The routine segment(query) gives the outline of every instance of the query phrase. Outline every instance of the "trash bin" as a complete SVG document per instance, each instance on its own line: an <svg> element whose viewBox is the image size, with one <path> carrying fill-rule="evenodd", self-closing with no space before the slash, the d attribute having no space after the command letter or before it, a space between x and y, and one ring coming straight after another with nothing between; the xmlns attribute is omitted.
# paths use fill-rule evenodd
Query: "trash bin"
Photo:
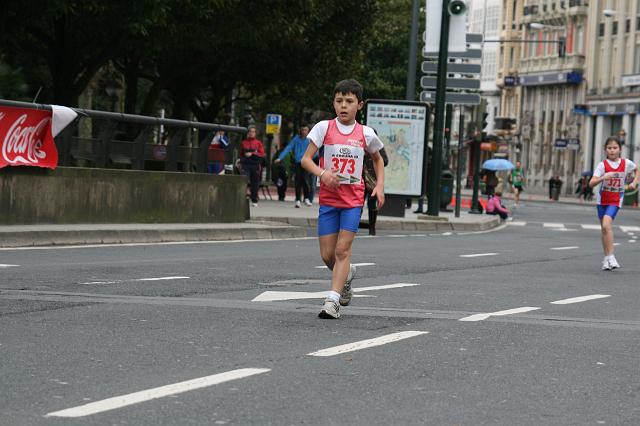
<svg viewBox="0 0 640 426"><path fill-rule="evenodd" d="M624 197L623 200L623 205L626 206L633 206L637 205L638 199L638 189L636 189L632 191L625 191Z"/></svg>
<svg viewBox="0 0 640 426"><path fill-rule="evenodd" d="M561 190L561 186L559 185L553 185L551 189L551 195L553 200L558 201L559 199L560 194Z"/></svg>
<svg viewBox="0 0 640 426"><path fill-rule="evenodd" d="M449 170L443 170L441 174L440 183L440 211L447 211L447 206L451 203L453 191L453 173Z"/></svg>

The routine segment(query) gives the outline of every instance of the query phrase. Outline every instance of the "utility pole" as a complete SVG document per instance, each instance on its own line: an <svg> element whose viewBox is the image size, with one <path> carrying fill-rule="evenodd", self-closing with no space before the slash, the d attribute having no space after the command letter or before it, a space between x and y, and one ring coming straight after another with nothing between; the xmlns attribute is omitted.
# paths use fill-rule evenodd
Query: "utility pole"
<svg viewBox="0 0 640 426"><path fill-rule="evenodd" d="M420 5L420 0L413 0L412 9L412 15L411 30L409 44L409 50L408 67L405 99L411 101L415 100L415 87L416 75L417 59L418 29Z"/></svg>
<svg viewBox="0 0 640 426"><path fill-rule="evenodd" d="M428 201L427 215L434 216L438 216L440 208L439 201L440 175L442 168L442 146L444 129L445 107L446 85L448 54L448 46L450 15L448 9L450 0L443 0L441 19L436 90L434 133L431 170L429 182Z"/></svg>

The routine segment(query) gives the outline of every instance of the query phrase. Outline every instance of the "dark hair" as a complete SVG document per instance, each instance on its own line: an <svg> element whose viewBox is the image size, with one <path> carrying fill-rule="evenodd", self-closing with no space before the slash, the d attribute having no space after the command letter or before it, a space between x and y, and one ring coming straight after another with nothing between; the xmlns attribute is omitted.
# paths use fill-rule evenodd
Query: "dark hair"
<svg viewBox="0 0 640 426"><path fill-rule="evenodd" d="M610 142L614 142L618 145L620 149L622 148L620 140L617 137L613 136L609 136L606 140L604 145L605 149L609 143Z"/></svg>
<svg viewBox="0 0 640 426"><path fill-rule="evenodd" d="M334 89L334 97L337 93L346 94L352 94L356 96L358 102L361 102L363 98L363 87L357 80L353 79L347 79L345 80L339 81L336 85Z"/></svg>

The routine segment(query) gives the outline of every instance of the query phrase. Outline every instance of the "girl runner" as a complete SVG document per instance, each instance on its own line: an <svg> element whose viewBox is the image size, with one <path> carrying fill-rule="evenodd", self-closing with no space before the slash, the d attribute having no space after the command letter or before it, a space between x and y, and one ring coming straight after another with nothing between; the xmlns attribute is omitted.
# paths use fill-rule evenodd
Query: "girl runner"
<svg viewBox="0 0 640 426"><path fill-rule="evenodd" d="M631 160L620 158L621 145L617 137L609 137L605 143L606 159L599 163L589 183L590 188L602 183L597 195L597 210L601 225L601 233L604 256L601 270L610 270L621 267L614 255L612 223L623 203L625 179L628 173L634 171L634 180L628 185L629 189L635 189L638 183L639 174L636 166Z"/></svg>

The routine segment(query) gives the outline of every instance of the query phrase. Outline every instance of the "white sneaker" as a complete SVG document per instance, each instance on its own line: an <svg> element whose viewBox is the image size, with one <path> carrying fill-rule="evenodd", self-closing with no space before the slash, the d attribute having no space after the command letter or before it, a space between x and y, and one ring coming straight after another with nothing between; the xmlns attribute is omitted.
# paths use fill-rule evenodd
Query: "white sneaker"
<svg viewBox="0 0 640 426"><path fill-rule="evenodd" d="M300 208L301 206L301 202L298 200L296 200L295 203L295 208Z"/></svg>
<svg viewBox="0 0 640 426"><path fill-rule="evenodd" d="M604 258L604 259L602 263L602 270L612 270L612 266L608 258Z"/></svg>
<svg viewBox="0 0 640 426"><path fill-rule="evenodd" d="M351 264L347 279L346 278L345 284L341 293L339 301L339 305L345 306L349 305L353 295L352 285L351 284L355 276L356 272L356 265Z"/></svg>
<svg viewBox="0 0 640 426"><path fill-rule="evenodd" d="M609 261L610 269L614 269L622 267L619 264L616 259L612 254L609 259Z"/></svg>
<svg viewBox="0 0 640 426"><path fill-rule="evenodd" d="M324 302L323 308L319 314L318 313L319 318L328 319L337 319L340 317L339 308L340 308L339 304L335 302L328 298Z"/></svg>
<svg viewBox="0 0 640 426"><path fill-rule="evenodd" d="M308 199L304 199L304 204L307 206L312 206L312 202Z"/></svg>
<svg viewBox="0 0 640 426"><path fill-rule="evenodd" d="M253 203L252 201L251 205L252 207L256 207L259 205L257 203Z"/></svg>

